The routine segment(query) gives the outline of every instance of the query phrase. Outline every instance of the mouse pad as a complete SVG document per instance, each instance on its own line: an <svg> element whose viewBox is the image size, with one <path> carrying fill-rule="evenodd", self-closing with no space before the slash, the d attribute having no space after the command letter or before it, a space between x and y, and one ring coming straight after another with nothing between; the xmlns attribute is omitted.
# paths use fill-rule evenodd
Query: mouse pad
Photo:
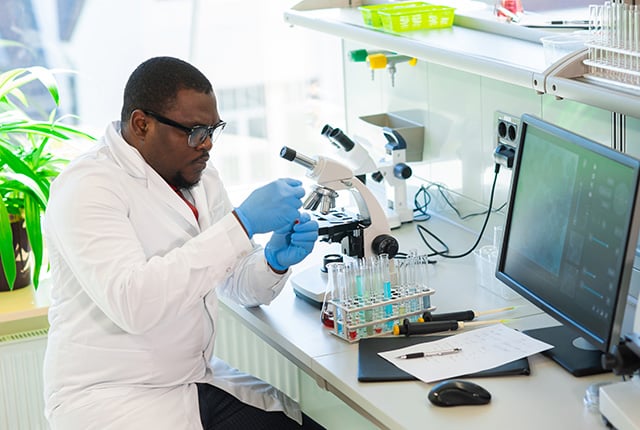
<svg viewBox="0 0 640 430"><path fill-rule="evenodd" d="M414 376L400 369L379 355L378 352L387 351L402 348L416 344L440 339L446 336L435 336L423 337L418 336L414 337L382 337L364 338L359 341L358 370L358 382L372 382L416 380ZM530 369L528 360L526 357L506 364L469 375L464 375L459 377L483 377L513 375L530 375Z"/></svg>

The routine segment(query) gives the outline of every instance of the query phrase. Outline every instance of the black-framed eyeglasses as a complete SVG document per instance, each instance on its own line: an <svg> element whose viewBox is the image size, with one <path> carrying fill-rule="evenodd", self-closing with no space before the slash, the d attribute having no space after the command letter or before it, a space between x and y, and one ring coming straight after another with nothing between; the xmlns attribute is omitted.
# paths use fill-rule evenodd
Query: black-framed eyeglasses
<svg viewBox="0 0 640 430"><path fill-rule="evenodd" d="M194 148L204 143L208 136L213 144L218 139L226 125L226 122L222 121L210 126L200 125L193 127L188 127L154 112L149 110L141 109L145 114L151 116L159 122L181 130L188 134L188 145Z"/></svg>

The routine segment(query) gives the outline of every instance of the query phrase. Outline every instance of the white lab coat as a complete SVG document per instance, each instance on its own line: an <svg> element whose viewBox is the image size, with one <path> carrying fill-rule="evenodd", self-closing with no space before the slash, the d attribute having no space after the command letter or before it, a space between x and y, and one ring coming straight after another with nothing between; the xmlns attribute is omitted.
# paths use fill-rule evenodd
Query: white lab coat
<svg viewBox="0 0 640 430"><path fill-rule="evenodd" d="M120 135L118 121L108 126L105 136L93 149L70 164L54 182L45 218L45 231L52 268L53 285L49 319L51 324L44 366L45 413L54 429L201 429L195 382L208 382L229 391L245 402L266 410L283 410L300 423L301 415L297 404L270 386L212 359L217 310L217 294L226 294L247 306L267 304L281 291L287 277L273 273L266 264L261 248L253 245L231 212L232 207L215 168L210 165L204 172L201 182L191 190L199 215L199 222L184 202Z"/></svg>

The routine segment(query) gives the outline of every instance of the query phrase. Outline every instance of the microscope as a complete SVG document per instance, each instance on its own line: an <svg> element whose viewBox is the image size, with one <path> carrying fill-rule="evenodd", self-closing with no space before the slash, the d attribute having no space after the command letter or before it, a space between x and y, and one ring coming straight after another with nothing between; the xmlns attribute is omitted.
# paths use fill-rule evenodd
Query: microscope
<svg viewBox="0 0 640 430"><path fill-rule="evenodd" d="M632 333L624 336L620 343L609 353L604 355L602 361L603 367L611 370L617 375L633 376L625 381L601 386L599 390L599 404L600 412L607 423L617 430L640 430L640 412L638 408L640 397L640 305L636 304L636 308L634 328Z"/></svg>
<svg viewBox="0 0 640 430"><path fill-rule="evenodd" d="M401 224L413 221L413 211L409 206L407 200L407 187L406 180L412 176L412 168L407 163L407 143L399 132L388 127L383 127L382 132L387 141L384 147L385 156L376 163L361 144L352 140L338 128L333 128L326 124L321 132L334 146L343 151L346 159L351 165L354 170L354 174L366 185L368 173L373 183L369 182L370 188L379 200L384 202L389 224L391 229L398 228ZM378 183L383 189L376 190Z"/></svg>
<svg viewBox="0 0 640 430"><path fill-rule="evenodd" d="M336 161L326 157L311 158L284 146L280 153L281 157L309 169L307 176L317 183L304 203L303 208L309 210L319 225L319 235L322 241L341 244L341 251L343 255L356 258L367 258L375 255L388 254L391 259L397 254L399 247L397 240L392 236L386 214L375 197L362 181L356 178L350 168ZM315 266L292 277L295 292L301 298L318 307L322 306L326 283L326 273ZM357 208L357 213L336 209L335 201L339 190L348 190L354 198Z"/></svg>

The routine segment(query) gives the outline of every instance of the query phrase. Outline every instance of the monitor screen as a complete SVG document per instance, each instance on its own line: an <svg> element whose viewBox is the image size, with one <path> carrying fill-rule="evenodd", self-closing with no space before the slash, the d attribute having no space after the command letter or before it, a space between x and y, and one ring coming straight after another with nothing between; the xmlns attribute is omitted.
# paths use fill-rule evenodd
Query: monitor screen
<svg viewBox="0 0 640 430"><path fill-rule="evenodd" d="M547 354L576 376L603 372L599 356L618 343L638 236L638 187L640 163L637 159L529 115L522 115L521 132L516 153L503 241L495 275L517 292L560 322L560 326L531 330L526 333L555 346Z"/></svg>

